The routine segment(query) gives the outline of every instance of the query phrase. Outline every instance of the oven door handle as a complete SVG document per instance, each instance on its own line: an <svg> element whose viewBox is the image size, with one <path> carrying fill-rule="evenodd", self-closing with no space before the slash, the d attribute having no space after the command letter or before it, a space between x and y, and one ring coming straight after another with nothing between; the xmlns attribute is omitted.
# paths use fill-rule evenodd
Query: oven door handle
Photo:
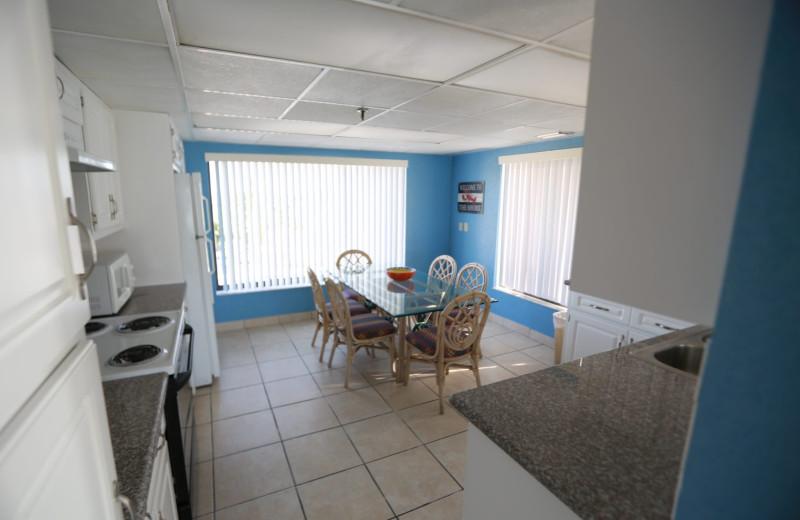
<svg viewBox="0 0 800 520"><path fill-rule="evenodd" d="M190 325L185 323L182 335L184 336L189 335L188 361L187 365L188 369L184 372L175 374L174 379L176 391L182 388L188 381L191 376L193 359L193 351L194 333L193 329Z"/></svg>

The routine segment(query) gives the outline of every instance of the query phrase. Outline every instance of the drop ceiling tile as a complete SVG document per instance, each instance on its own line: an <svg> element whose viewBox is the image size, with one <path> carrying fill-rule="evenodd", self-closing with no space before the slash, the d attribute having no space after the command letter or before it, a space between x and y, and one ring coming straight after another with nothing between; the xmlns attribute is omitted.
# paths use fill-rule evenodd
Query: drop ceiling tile
<svg viewBox="0 0 800 520"><path fill-rule="evenodd" d="M284 120L311 121L355 125L361 122L361 115L358 111L358 107L352 106L300 101L284 116ZM365 120L369 119L383 112L383 110L371 108L365 114Z"/></svg>
<svg viewBox="0 0 800 520"><path fill-rule="evenodd" d="M434 87L435 83L408 80L348 71L329 70L319 82L304 96L303 100L325 102L370 107L389 108L406 101Z"/></svg>
<svg viewBox="0 0 800 520"><path fill-rule="evenodd" d="M248 95L234 94L187 89L187 95L189 107L192 112L272 118L278 118L291 103L292 99L276 98Z"/></svg>
<svg viewBox="0 0 800 520"><path fill-rule="evenodd" d="M354 137L366 139L387 140L416 142L439 143L447 141L461 137L457 135L436 132L416 131L375 127L359 126L348 129L340 134L341 137Z"/></svg>
<svg viewBox="0 0 800 520"><path fill-rule="evenodd" d="M378 126L388 128L397 128L411 130L421 130L458 120L456 117L432 114L417 113L400 111L393 110L385 112L378 117L373 118L366 122L361 126Z"/></svg>
<svg viewBox="0 0 800 520"><path fill-rule="evenodd" d="M253 131L229 130L225 129L207 128L198 128L193 130L196 141L227 142L232 143L255 144L263 137L264 133Z"/></svg>
<svg viewBox="0 0 800 520"><path fill-rule="evenodd" d="M589 65L588 61L541 48L535 48L530 51L476 73L461 80L457 84L489 90L585 107L588 89Z"/></svg>
<svg viewBox="0 0 800 520"><path fill-rule="evenodd" d="M444 81L517 48L519 44L506 39L439 23L418 17L346 0L265 0L261 1L243 0L172 0L181 44L306 62L426 80Z"/></svg>
<svg viewBox="0 0 800 520"><path fill-rule="evenodd" d="M593 29L593 21L581 25L547 42L567 49L587 54L591 54L591 48Z"/></svg>
<svg viewBox="0 0 800 520"><path fill-rule="evenodd" d="M488 133L483 136L487 137L522 142L532 142L542 140L537 136L551 132L554 130L535 127L527 127L523 126L493 133Z"/></svg>
<svg viewBox="0 0 800 520"><path fill-rule="evenodd" d="M502 123L489 121L484 121L472 119L462 119L449 123L431 129L432 131L463 135L478 136L491 133L500 132L504 130L514 129L514 125L510 125Z"/></svg>
<svg viewBox="0 0 800 520"><path fill-rule="evenodd" d="M532 100L527 100L520 103L487 112L480 114L477 118L483 120L505 122L503 123L522 125L529 125L548 120L564 117L583 114L585 109L577 107L542 101Z"/></svg>
<svg viewBox="0 0 800 520"><path fill-rule="evenodd" d="M453 86L446 86L437 89L403 106L403 110L461 117L470 117L486 111L508 105L515 102L521 101L521 98L507 95L475 90Z"/></svg>
<svg viewBox="0 0 800 520"><path fill-rule="evenodd" d="M438 0L434 2L427 0L401 0L400 6L457 21L502 32L536 40L540 40L594 16L594 0L494 0L490 2L483 0Z"/></svg>
<svg viewBox="0 0 800 520"><path fill-rule="evenodd" d="M137 43L83 35L70 34L53 31L54 54L77 76L83 80L93 79L111 81L136 85L177 88L178 84L168 48L151 44Z"/></svg>
<svg viewBox="0 0 800 520"><path fill-rule="evenodd" d="M323 136L275 133L274 133L263 134L262 138L258 142L259 145L283 146L302 147L316 147L321 143L330 138L329 137Z"/></svg>
<svg viewBox="0 0 800 520"><path fill-rule="evenodd" d="M184 112L183 100L180 91L176 88L149 87L94 80L85 80L86 85L111 108L165 113L176 112Z"/></svg>
<svg viewBox="0 0 800 520"><path fill-rule="evenodd" d="M151 1L107 0L48 0L51 28L76 32L109 36L126 39L155 43L167 44L165 33L157 2Z"/></svg>
<svg viewBox="0 0 800 520"><path fill-rule="evenodd" d="M492 138L471 136L441 144L442 148L447 150L448 153L459 153L473 151L501 148L520 144L520 141Z"/></svg>
<svg viewBox="0 0 800 520"><path fill-rule="evenodd" d="M347 125L324 123L309 122L243 117L239 117L193 113L192 118L196 126L201 127L227 129L250 130L254 131L319 135L332 135L346 129Z"/></svg>
<svg viewBox="0 0 800 520"><path fill-rule="evenodd" d="M574 116L556 119L540 122L535 125L537 127L550 129L553 131L560 131L573 132L577 134L583 134L585 126L585 117L582 115L578 116Z"/></svg>
<svg viewBox="0 0 800 520"><path fill-rule="evenodd" d="M261 58L179 47L179 54L186 88L244 94L249 94L293 99L303 92L322 70L318 67L285 63Z"/></svg>

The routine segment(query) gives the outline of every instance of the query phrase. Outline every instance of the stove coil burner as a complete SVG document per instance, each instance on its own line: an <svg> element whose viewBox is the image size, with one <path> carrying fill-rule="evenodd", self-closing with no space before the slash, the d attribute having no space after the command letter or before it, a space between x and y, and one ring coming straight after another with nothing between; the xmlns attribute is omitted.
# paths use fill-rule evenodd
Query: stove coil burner
<svg viewBox="0 0 800 520"><path fill-rule="evenodd" d="M109 361L109 365L117 367L123 367L135 365L147 362L167 353L165 349L152 345L139 345L127 349L112 357Z"/></svg>
<svg viewBox="0 0 800 520"><path fill-rule="evenodd" d="M164 327L172 322L171 318L160 316L153 316L151 317L146 317L133 320L119 325L116 330L121 333L127 333L140 332L158 329Z"/></svg>
<svg viewBox="0 0 800 520"><path fill-rule="evenodd" d="M103 330L109 326L105 323L99 322L89 321L91 322L86 323L84 327L87 335L95 333Z"/></svg>

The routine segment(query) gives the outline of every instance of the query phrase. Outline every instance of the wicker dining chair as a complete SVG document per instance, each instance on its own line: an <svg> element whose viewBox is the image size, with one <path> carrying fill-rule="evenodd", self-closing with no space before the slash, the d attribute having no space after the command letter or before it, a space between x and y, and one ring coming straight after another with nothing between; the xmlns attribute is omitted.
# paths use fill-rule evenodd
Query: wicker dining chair
<svg viewBox="0 0 800 520"><path fill-rule="evenodd" d="M351 249L340 254L336 261L336 267L340 270L362 270L372 264L372 260L366 252L355 249ZM365 303L363 299L356 293L350 289L341 286L346 298L359 301Z"/></svg>
<svg viewBox="0 0 800 520"><path fill-rule="evenodd" d="M326 285L331 302L334 325L333 334L334 341L329 358L328 364L330 368L335 351L339 344L347 345L347 356L344 388L349 388L349 376L354 357L358 350L362 348L370 349L379 349L388 351L390 359L392 374L395 375L395 362L396 358L395 339L397 329L388 319L372 314L352 315L346 298L338 285L333 281L327 278Z"/></svg>
<svg viewBox="0 0 800 520"><path fill-rule="evenodd" d="M448 304L440 315L436 325L410 332L406 336L406 352L404 381L407 386L411 361L424 362L435 365L439 399L440 414L444 413L443 399L445 378L452 366L467 368L473 371L477 386L481 386L479 370L479 340L490 312L491 300L485 292L474 291L458 296Z"/></svg>
<svg viewBox="0 0 800 520"><path fill-rule="evenodd" d="M463 266L458 272L455 280L455 284L470 290L485 292L488 284L488 274L486 268L478 263L472 262Z"/></svg>
<svg viewBox="0 0 800 520"><path fill-rule="evenodd" d="M454 283L457 272L457 264L455 259L448 255L441 255L436 257L430 265L428 275L448 283Z"/></svg>
<svg viewBox="0 0 800 520"><path fill-rule="evenodd" d="M307 273L311 284L315 307L317 314L317 322L315 332L310 344L313 347L320 329L323 333L319 361L322 362L327 342L329 337L334 331L334 325L331 304L326 302L322 287L315 272L308 266ZM348 300L347 303L351 315L357 315L366 314L371 311L358 302L353 300Z"/></svg>

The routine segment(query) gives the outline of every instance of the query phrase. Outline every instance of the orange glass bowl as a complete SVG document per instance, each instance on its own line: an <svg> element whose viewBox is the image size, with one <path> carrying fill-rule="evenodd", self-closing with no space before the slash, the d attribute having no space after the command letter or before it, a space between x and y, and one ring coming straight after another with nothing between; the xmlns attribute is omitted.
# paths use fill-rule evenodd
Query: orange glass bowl
<svg viewBox="0 0 800 520"><path fill-rule="evenodd" d="M386 274L392 279L398 281L405 281L410 279L415 275L416 269L412 267L391 267L386 269Z"/></svg>

